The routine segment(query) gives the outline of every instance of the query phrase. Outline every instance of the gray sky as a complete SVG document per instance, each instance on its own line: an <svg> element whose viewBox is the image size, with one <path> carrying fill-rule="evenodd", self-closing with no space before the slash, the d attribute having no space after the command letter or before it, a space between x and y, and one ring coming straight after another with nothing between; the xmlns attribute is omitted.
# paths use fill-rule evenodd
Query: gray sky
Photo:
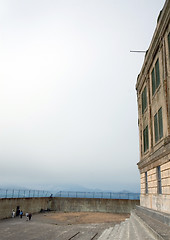
<svg viewBox="0 0 170 240"><path fill-rule="evenodd" d="M137 106L135 86L137 76L142 66L144 54L138 54L130 53L130 50L147 50L154 32L158 15L165 1L157 0L71 0L0 0L0 152L0 186L11 184L21 186L32 186L36 188L41 184L52 184L58 186L62 184L76 184L91 188L109 189L114 191L126 189L139 192L139 172L136 164L139 160L139 151L137 117Z"/></svg>

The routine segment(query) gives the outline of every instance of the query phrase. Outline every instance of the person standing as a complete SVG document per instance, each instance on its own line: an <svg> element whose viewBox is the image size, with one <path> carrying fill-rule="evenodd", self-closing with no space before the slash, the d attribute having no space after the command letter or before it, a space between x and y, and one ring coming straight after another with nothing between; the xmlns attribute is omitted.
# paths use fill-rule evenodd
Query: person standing
<svg viewBox="0 0 170 240"><path fill-rule="evenodd" d="M30 221L32 217L32 214L30 212L28 216L29 218Z"/></svg>
<svg viewBox="0 0 170 240"><path fill-rule="evenodd" d="M16 217L15 216L15 212L13 208L12 213L12 218Z"/></svg>
<svg viewBox="0 0 170 240"><path fill-rule="evenodd" d="M23 211L21 209L20 213L20 217L21 219L23 215Z"/></svg>

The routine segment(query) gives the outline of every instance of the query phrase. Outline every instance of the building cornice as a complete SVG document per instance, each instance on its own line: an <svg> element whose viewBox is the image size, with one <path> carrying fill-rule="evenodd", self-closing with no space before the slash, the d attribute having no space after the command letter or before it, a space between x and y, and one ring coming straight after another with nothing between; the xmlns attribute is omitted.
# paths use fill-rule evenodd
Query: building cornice
<svg viewBox="0 0 170 240"><path fill-rule="evenodd" d="M150 155L145 158L141 160L137 163L139 170L143 169L152 165L158 161L159 160L166 156L170 153L170 136L166 137L163 141L164 142L160 149L159 149L155 152L150 154Z"/></svg>

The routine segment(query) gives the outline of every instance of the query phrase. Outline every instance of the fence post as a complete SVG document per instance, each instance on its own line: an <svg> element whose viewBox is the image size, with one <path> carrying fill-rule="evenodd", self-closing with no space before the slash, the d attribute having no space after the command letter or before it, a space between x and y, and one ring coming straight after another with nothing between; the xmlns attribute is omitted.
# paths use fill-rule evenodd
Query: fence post
<svg viewBox="0 0 170 240"><path fill-rule="evenodd" d="M6 197L7 199L7 194L8 190L6 190Z"/></svg>

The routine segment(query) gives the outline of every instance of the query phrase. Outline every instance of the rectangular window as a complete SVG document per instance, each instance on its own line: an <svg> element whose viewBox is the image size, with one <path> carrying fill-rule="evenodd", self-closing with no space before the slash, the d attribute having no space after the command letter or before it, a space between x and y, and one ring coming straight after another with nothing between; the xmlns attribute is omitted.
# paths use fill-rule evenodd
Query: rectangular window
<svg viewBox="0 0 170 240"><path fill-rule="evenodd" d="M170 55L170 32L168 35L168 41L169 53L169 57Z"/></svg>
<svg viewBox="0 0 170 240"><path fill-rule="evenodd" d="M147 104L147 92L146 87L145 87L142 93L142 113L143 115L145 108L146 110Z"/></svg>
<svg viewBox="0 0 170 240"><path fill-rule="evenodd" d="M155 114L154 119L154 125L155 139L155 143L160 139L163 137L163 128L162 113L162 108L160 108L158 112L158 113Z"/></svg>
<svg viewBox="0 0 170 240"><path fill-rule="evenodd" d="M145 172L145 194L148 194L148 185L147 172Z"/></svg>
<svg viewBox="0 0 170 240"><path fill-rule="evenodd" d="M162 194L162 190L161 181L161 170L159 165L157 168L157 180L158 186L157 184L158 189L156 190L158 190L158 194Z"/></svg>
<svg viewBox="0 0 170 240"><path fill-rule="evenodd" d="M143 132L143 140L144 152L146 152L149 148L149 142L148 131L148 127L147 125Z"/></svg>
<svg viewBox="0 0 170 240"><path fill-rule="evenodd" d="M153 69L151 74L152 76L152 94L153 96L156 90L160 84L160 78L159 63L159 59L157 59L156 63Z"/></svg>
<svg viewBox="0 0 170 240"><path fill-rule="evenodd" d="M160 84L160 79L159 66L159 58L156 62L155 66L156 76L156 87L157 89Z"/></svg>
<svg viewBox="0 0 170 240"><path fill-rule="evenodd" d="M154 117L154 128L155 132L154 130L155 134L155 142L157 142L159 138L158 137L158 123L157 112Z"/></svg>
<svg viewBox="0 0 170 240"><path fill-rule="evenodd" d="M158 112L158 116L159 130L159 138L161 139L163 136L163 127L162 114L162 108L160 108Z"/></svg>
<svg viewBox="0 0 170 240"><path fill-rule="evenodd" d="M155 82L155 72L153 68L152 73L152 95L154 95L156 89Z"/></svg>

